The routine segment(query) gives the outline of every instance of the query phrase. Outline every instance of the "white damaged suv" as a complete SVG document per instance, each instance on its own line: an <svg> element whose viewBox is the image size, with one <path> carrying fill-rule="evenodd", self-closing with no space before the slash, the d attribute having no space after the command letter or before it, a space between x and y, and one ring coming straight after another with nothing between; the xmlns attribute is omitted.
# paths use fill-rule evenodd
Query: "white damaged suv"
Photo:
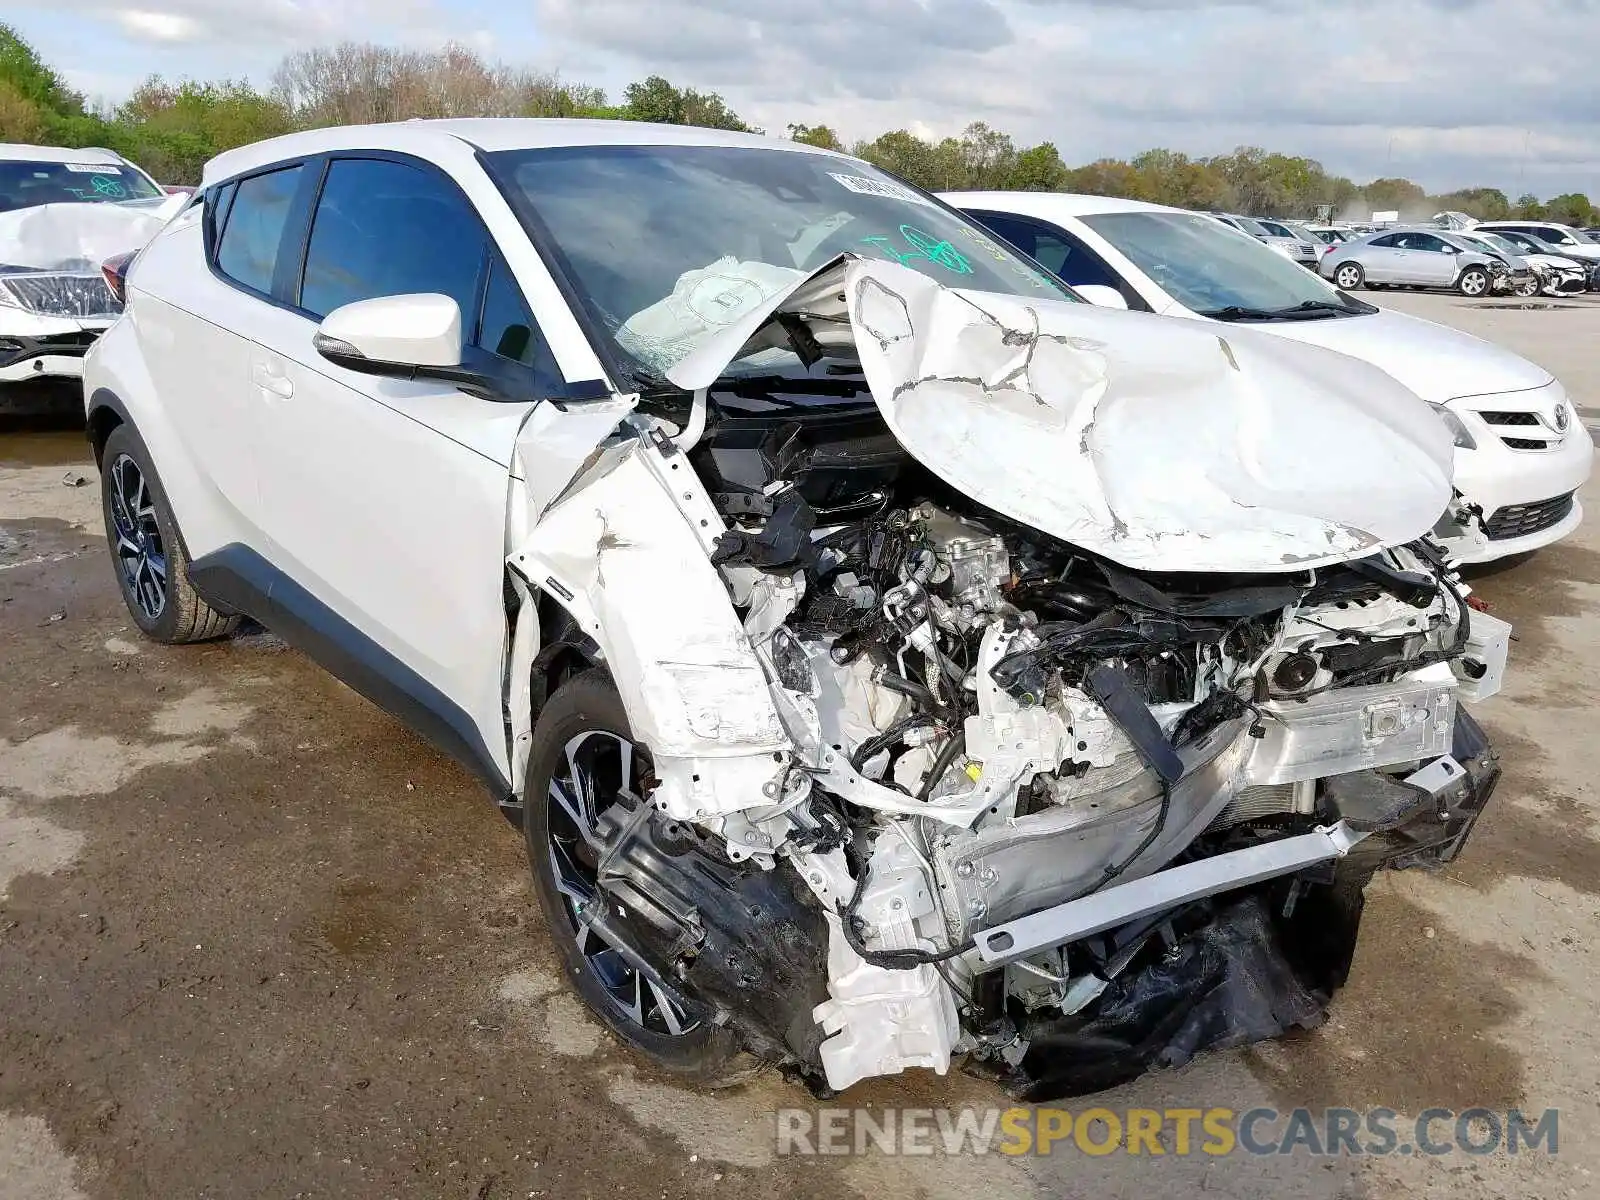
<svg viewBox="0 0 1600 1200"><path fill-rule="evenodd" d="M616 122L478 120L318 130L229 152L210 163L198 201L153 240L127 275L127 311L88 356L87 403L119 586L139 627L168 643L225 635L243 615L263 622L462 761L521 826L540 903L575 990L626 1045L706 1083L770 1062L823 1095L875 1075L962 1063L1029 1100L1093 1090L1197 1053L1319 1023L1350 965L1366 881L1382 866L1438 865L1458 855L1499 776L1495 755L1463 705L1499 689L1510 627L1476 611L1428 533L1451 498L1451 439L1430 408L1376 367L1258 332L1093 308L935 199L846 156L753 136Z"/></svg>

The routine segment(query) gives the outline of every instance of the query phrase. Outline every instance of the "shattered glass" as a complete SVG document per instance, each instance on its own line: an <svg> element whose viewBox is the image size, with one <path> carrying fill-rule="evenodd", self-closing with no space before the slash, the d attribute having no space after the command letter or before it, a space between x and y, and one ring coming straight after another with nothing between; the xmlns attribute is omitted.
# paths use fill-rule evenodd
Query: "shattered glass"
<svg viewBox="0 0 1600 1200"><path fill-rule="evenodd" d="M48 272L0 274L0 299L9 300L14 306L37 314L87 319L117 316L121 308L99 270L76 273L54 273Z"/></svg>

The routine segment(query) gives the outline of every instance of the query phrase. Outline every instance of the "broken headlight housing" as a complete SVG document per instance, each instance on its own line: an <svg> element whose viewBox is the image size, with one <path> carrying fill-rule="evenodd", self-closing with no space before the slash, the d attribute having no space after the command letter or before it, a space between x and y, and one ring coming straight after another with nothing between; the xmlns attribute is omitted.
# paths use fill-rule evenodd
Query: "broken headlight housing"
<svg viewBox="0 0 1600 1200"><path fill-rule="evenodd" d="M1472 450L1477 448L1477 443L1458 415L1442 405L1431 405L1438 414L1440 418L1452 435L1454 447Z"/></svg>

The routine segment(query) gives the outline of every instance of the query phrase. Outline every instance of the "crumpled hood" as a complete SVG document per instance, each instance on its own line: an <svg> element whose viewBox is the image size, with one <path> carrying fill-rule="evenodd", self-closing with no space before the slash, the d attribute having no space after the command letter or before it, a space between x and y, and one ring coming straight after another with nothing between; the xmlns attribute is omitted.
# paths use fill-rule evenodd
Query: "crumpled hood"
<svg viewBox="0 0 1600 1200"><path fill-rule="evenodd" d="M1333 349L1373 364L1430 403L1441 404L1455 398L1530 390L1548 385L1552 378L1550 372L1498 345L1423 319L1389 310L1360 316L1311 321L1278 322L1260 328L1278 337Z"/></svg>
<svg viewBox="0 0 1600 1200"><path fill-rule="evenodd" d="M783 341L766 318L780 310L806 318L818 339L836 341L847 327L859 352L868 384L890 430L912 455L945 481L1003 515L1133 568L1164 571L1277 572L1347 560L1414 539L1429 530L1450 501L1451 439L1436 416L1412 394L1373 366L1255 332L1054 301L953 289L896 263L842 259L799 281L709 339L667 374L681 388L706 388L741 353Z"/></svg>
<svg viewBox="0 0 1600 1200"><path fill-rule="evenodd" d="M189 199L183 196L173 196L156 203L59 203L34 206L0 213L0 273L14 267L53 271L81 271L91 269L97 272L101 263L114 255L142 248Z"/></svg>
<svg viewBox="0 0 1600 1200"><path fill-rule="evenodd" d="M7 305L37 315L103 323L117 315L121 307L100 274L101 263L115 255L141 249L188 200L176 195L157 202L103 203L60 203L34 206L0 213L0 297Z"/></svg>

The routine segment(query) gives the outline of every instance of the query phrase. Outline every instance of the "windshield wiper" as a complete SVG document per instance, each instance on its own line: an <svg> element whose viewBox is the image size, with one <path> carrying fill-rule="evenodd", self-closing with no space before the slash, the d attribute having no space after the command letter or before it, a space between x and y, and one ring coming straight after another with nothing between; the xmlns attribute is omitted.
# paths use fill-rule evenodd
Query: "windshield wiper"
<svg viewBox="0 0 1600 1200"><path fill-rule="evenodd" d="M1307 300L1300 304L1276 309L1265 309L1234 305L1212 310L1202 310L1200 315L1214 319L1228 321L1307 320L1343 315L1354 315L1367 310L1355 308L1345 303L1322 300Z"/></svg>

